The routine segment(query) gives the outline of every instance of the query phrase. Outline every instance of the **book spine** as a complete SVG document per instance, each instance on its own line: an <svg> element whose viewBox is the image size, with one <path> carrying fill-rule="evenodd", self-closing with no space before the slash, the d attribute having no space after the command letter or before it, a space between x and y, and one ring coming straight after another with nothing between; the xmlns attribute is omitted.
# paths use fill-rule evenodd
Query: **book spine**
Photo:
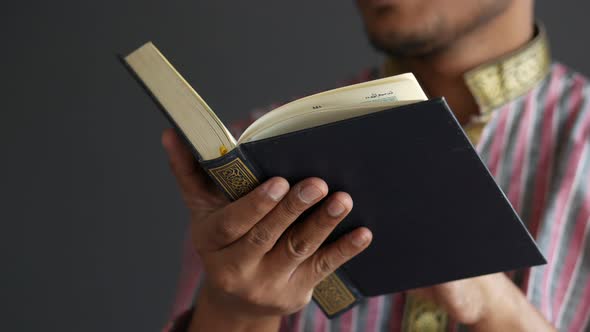
<svg viewBox="0 0 590 332"><path fill-rule="evenodd" d="M223 156L216 159L199 162L217 185L231 201L236 200L245 195L267 179L245 155L239 146ZM332 318L339 315L355 305L362 297L360 292L347 277L343 269L338 269L319 283L314 289L313 294L313 300L321 309L328 318Z"/></svg>
<svg viewBox="0 0 590 332"><path fill-rule="evenodd" d="M244 154L239 146L218 158L204 161L202 160L199 161L202 167L210 176L217 185L225 194L232 201L236 200L245 195L267 179L266 178Z"/></svg>
<svg viewBox="0 0 590 332"><path fill-rule="evenodd" d="M356 305L362 297L361 293L347 277L345 272L341 267L325 278L314 288L313 295L313 300L324 313L330 319L338 316Z"/></svg>
<svg viewBox="0 0 590 332"><path fill-rule="evenodd" d="M207 171L216 184L231 201L236 200L243 196L267 179L245 155L239 146L219 158L204 161L178 125L161 104L158 99L129 65L122 56L118 56L119 60L134 78L139 83L178 132L192 148L203 169ZM337 316L353 306L361 299L360 293L346 277L343 271L339 269L319 283L314 289L313 298L317 304L329 318Z"/></svg>

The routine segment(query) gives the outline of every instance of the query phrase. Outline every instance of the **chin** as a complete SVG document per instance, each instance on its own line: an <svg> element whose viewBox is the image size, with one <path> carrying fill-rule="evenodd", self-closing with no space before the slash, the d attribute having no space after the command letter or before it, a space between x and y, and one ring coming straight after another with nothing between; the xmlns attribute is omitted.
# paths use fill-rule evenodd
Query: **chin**
<svg viewBox="0 0 590 332"><path fill-rule="evenodd" d="M413 31L420 30L424 25L428 26L433 18L433 14L436 15L436 11L433 5L427 6L429 1L419 0L358 0L357 3L366 27L368 31L374 34L379 32L396 31L402 34L408 34Z"/></svg>
<svg viewBox="0 0 590 332"><path fill-rule="evenodd" d="M495 17L506 11L514 0L357 0L358 8L363 18L366 30L372 43L379 49L393 55L427 55L443 49L465 34L488 22Z"/></svg>
<svg viewBox="0 0 590 332"><path fill-rule="evenodd" d="M448 34L441 16L433 15L429 17L425 15L417 15L410 17L397 14L393 11L389 13L381 13L365 17L365 27L369 38L373 46L379 50L391 55L398 56L416 56L425 55L432 52L441 47L445 40Z"/></svg>

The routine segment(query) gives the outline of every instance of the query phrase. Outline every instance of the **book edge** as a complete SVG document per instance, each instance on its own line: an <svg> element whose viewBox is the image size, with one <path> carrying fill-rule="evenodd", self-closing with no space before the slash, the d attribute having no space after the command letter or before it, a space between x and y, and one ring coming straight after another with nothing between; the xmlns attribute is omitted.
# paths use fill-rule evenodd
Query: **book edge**
<svg viewBox="0 0 590 332"><path fill-rule="evenodd" d="M203 160L201 155L196 148L184 133L179 126L172 117L166 110L156 97L147 86L130 66L127 62L122 54L116 54L118 61L123 65L126 70L140 86L143 91L150 97L160 111L165 117L177 132L191 148L191 149L196 156L199 162Z"/></svg>

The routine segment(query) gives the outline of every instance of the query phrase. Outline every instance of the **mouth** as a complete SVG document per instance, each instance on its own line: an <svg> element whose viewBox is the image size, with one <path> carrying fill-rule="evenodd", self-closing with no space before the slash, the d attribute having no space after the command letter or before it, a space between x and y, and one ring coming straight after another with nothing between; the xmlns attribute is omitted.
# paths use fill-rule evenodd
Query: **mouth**
<svg viewBox="0 0 590 332"><path fill-rule="evenodd" d="M397 0L357 0L359 5L366 8L375 10L379 10L388 8L393 6Z"/></svg>

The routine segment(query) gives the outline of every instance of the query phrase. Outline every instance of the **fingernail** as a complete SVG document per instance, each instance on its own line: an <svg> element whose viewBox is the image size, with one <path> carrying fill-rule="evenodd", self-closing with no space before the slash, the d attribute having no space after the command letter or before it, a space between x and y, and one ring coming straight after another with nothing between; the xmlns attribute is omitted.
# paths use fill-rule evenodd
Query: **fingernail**
<svg viewBox="0 0 590 332"><path fill-rule="evenodd" d="M357 247L362 247L370 240L370 236L365 233L367 232L363 232L363 234L359 235L353 236L351 240L352 244Z"/></svg>
<svg viewBox="0 0 590 332"><path fill-rule="evenodd" d="M299 196L301 200L305 203L310 203L314 201L319 198L322 194L322 193L316 186L312 185L310 185L303 187L299 192Z"/></svg>
<svg viewBox="0 0 590 332"><path fill-rule="evenodd" d="M288 185L284 182L286 181L273 181L273 182L270 186L267 191L267 193L272 200L277 201L281 200L284 197L288 190Z"/></svg>
<svg viewBox="0 0 590 332"><path fill-rule="evenodd" d="M334 200L335 201L332 201L328 204L327 209L328 214L332 217L337 217L343 214L345 210L345 206L338 201Z"/></svg>

